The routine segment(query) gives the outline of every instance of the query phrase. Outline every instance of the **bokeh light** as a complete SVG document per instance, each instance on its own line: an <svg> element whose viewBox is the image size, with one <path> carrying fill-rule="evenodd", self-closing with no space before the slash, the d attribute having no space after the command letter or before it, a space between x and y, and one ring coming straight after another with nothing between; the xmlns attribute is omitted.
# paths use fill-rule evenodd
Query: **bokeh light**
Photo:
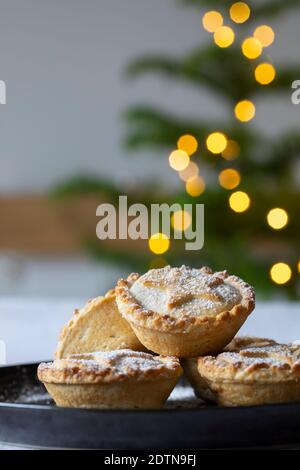
<svg viewBox="0 0 300 470"><path fill-rule="evenodd" d="M186 211L182 210L181 210L174 212L171 217L171 224L174 229L178 231L185 231L191 224L192 219L190 213Z"/></svg>
<svg viewBox="0 0 300 470"><path fill-rule="evenodd" d="M237 170L228 168L230 169L225 169L220 172L219 175L219 182L222 187L226 189L233 189L237 187L240 183L241 179L240 173Z"/></svg>
<svg viewBox="0 0 300 470"><path fill-rule="evenodd" d="M230 208L234 211L239 213L242 212L246 211L249 207L251 202L249 197L248 194L242 191L237 191L233 193L232 193L229 198L229 202Z"/></svg>
<svg viewBox="0 0 300 470"><path fill-rule="evenodd" d="M227 140L226 136L222 133L220 132L213 132L207 137L206 142L207 149L212 153L217 154L222 153L225 149L227 145Z"/></svg>
<svg viewBox="0 0 300 470"><path fill-rule="evenodd" d="M189 156L185 151L181 150L175 150L170 154L169 159L169 163L172 169L176 170L177 171L181 171L185 169L188 166L189 162Z"/></svg>
<svg viewBox="0 0 300 470"><path fill-rule="evenodd" d="M195 197L199 196L204 192L205 188L205 183L204 179L200 176L197 176L197 177L189 179L186 183L186 191L190 196Z"/></svg>
<svg viewBox="0 0 300 470"><path fill-rule="evenodd" d="M222 48L226 48L230 46L234 41L235 37L234 31L230 27L226 26L220 26L214 33L214 40L215 44Z"/></svg>
<svg viewBox="0 0 300 470"><path fill-rule="evenodd" d="M149 269L157 269L162 268L168 265L168 261L164 258L160 257L156 257L151 260L149 264Z"/></svg>
<svg viewBox="0 0 300 470"><path fill-rule="evenodd" d="M185 182L192 178L196 177L199 173L199 168L197 164L195 162L191 161L190 161L187 167L183 170L179 172L179 177Z"/></svg>
<svg viewBox="0 0 300 470"><path fill-rule="evenodd" d="M278 284L284 284L288 282L291 278L292 272L290 267L287 263L279 262L278 262L271 267L270 272L270 276L273 281Z"/></svg>
<svg viewBox="0 0 300 470"><path fill-rule="evenodd" d="M194 136L187 134L180 137L177 143L178 149L185 151L188 155L192 155L196 152L198 148L198 144L197 140Z"/></svg>
<svg viewBox="0 0 300 470"><path fill-rule="evenodd" d="M214 33L217 29L223 25L223 18L222 16L219 12L215 11L209 11L204 14L204 15L202 19L202 23L205 30L209 32Z"/></svg>
<svg viewBox="0 0 300 470"><path fill-rule="evenodd" d="M257 39L253 37L249 37L244 40L242 44L242 51L245 56L246 57L250 59L254 59L260 56L262 52L262 46L261 42Z"/></svg>
<svg viewBox="0 0 300 470"><path fill-rule="evenodd" d="M250 15L250 9L249 7L246 3L242 2L235 2L230 8L229 15L230 13L230 18L236 23L243 23L249 19Z"/></svg>
<svg viewBox="0 0 300 470"><path fill-rule="evenodd" d="M266 85L270 83L275 79L276 73L275 69L273 65L269 63L263 63L258 65L255 69L255 77L256 81L262 85Z"/></svg>
<svg viewBox="0 0 300 470"><path fill-rule="evenodd" d="M232 140L228 140L225 148L222 153L222 157L227 160L233 160L237 158L240 154L240 146L237 141Z"/></svg>
<svg viewBox="0 0 300 470"><path fill-rule="evenodd" d="M252 101L247 100L243 100L239 102L235 105L234 112L237 119L243 122L247 122L251 120L255 115L255 106Z"/></svg>
<svg viewBox="0 0 300 470"><path fill-rule="evenodd" d="M297 264L298 273L300 273L300 259Z"/></svg>
<svg viewBox="0 0 300 470"><path fill-rule="evenodd" d="M281 229L287 225L288 221L288 215L286 211L284 209L280 208L273 208L268 212L267 217L267 221L270 227L277 230Z"/></svg>
<svg viewBox="0 0 300 470"><path fill-rule="evenodd" d="M157 233L153 234L150 238L148 242L149 246L149 248L153 253L158 254L162 254L166 252L169 249L170 245L170 241L167 235L163 233Z"/></svg>
<svg viewBox="0 0 300 470"><path fill-rule="evenodd" d="M267 47L271 45L274 41L275 37L275 34L273 30L270 26L266 25L262 25L258 27L257 27L254 32L254 37L260 42L263 47Z"/></svg>

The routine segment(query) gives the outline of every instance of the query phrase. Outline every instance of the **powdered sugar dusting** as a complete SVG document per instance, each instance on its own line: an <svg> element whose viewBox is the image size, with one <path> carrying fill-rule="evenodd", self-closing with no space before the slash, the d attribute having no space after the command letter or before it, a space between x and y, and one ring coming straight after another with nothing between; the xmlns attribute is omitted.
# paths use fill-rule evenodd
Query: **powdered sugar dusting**
<svg viewBox="0 0 300 470"><path fill-rule="evenodd" d="M224 352L220 354L215 358L209 357L206 359L209 361L214 360L216 366L222 368L229 366L239 369L245 373L250 372L253 368L265 369L290 370L296 367L300 367L300 346L291 344L278 344L271 340L269 344L268 344L266 339L262 340L261 344L265 343L265 345L259 346L255 345L260 343L258 338L253 338L253 344L251 345L250 338L245 338L245 340L237 338L236 343L237 345L240 341L241 346L239 350L236 346L230 351Z"/></svg>
<svg viewBox="0 0 300 470"><path fill-rule="evenodd" d="M254 365L259 365L263 367L281 367L286 366L290 367L290 365L286 362L273 357L263 356L262 357L258 356L245 356L238 353L223 353L218 357L217 361L219 366L224 366L226 362L236 366L244 368L248 368Z"/></svg>
<svg viewBox="0 0 300 470"><path fill-rule="evenodd" d="M211 269L206 267L199 269L183 266L173 268L169 266L161 269L154 269L149 271L138 279L131 287L131 293L144 309L151 310L163 315L167 314L172 316L178 318L184 315L196 316L207 315L215 315L223 311L230 309L241 301L241 294L239 290L231 284L225 281L228 275L226 271L218 272L214 273Z"/></svg>
<svg viewBox="0 0 300 470"><path fill-rule="evenodd" d="M64 359L58 359L51 363L41 364L39 369L48 368L54 368L58 370L71 369L83 369L87 372L108 372L116 376L124 376L128 374L132 375L146 374L153 371L157 371L162 373L178 369L179 367L179 362L177 358L169 356L154 356L148 353L134 351L127 349L122 350L106 351L101 351L92 353L78 354L72 355Z"/></svg>

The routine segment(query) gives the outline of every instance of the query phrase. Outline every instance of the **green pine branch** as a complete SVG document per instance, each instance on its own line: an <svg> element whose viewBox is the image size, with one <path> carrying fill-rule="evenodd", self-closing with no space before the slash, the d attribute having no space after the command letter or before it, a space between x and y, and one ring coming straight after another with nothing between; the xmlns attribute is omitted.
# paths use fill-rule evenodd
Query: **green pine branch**
<svg viewBox="0 0 300 470"><path fill-rule="evenodd" d="M194 135L202 144L194 158L200 158L199 163L204 162L214 167L218 162L219 167L227 163L219 159L206 150L204 143L209 133L218 130L224 132L229 138L238 141L241 148L241 157L232 165L236 165L249 176L254 175L263 178L267 175L272 179L287 177L290 173L292 164L297 160L300 153L300 139L298 131L294 130L288 132L275 138L268 138L253 132L249 127L234 120L225 122L206 121L200 118L198 120L181 118L147 105L139 105L130 107L124 115L128 125L128 131L124 143L131 151L146 147L156 150L164 150L162 156L166 157L166 153L174 149L180 136L187 133ZM261 159L257 160L257 155L261 155Z"/></svg>
<svg viewBox="0 0 300 470"><path fill-rule="evenodd" d="M129 130L125 142L126 146L130 149L135 149L146 145L153 148L174 148L179 137L186 133L190 133L196 136L200 142L204 142L209 133L216 130L223 130L230 138L238 140L241 145L257 140L257 135L254 136L250 130L237 124L230 124L222 122L206 121L201 118L199 120L193 119L181 118L145 104L133 106L124 113L124 118L127 122Z"/></svg>
<svg viewBox="0 0 300 470"><path fill-rule="evenodd" d="M127 68L127 73L130 78L134 78L149 73L159 74L169 79L190 83L195 87L205 86L221 96L234 102L238 101L241 97L245 97L248 90L254 88L256 84L254 79L249 61L241 53L237 47L223 50L213 45L198 48L182 58L173 58L163 55L150 55L135 59ZM228 66L224 68L224 60Z"/></svg>
<svg viewBox="0 0 300 470"><path fill-rule="evenodd" d="M252 13L247 23L255 22L259 19L265 18L269 19L277 16L283 13L300 5L300 0L260 0L254 3L249 0L247 2L251 8ZM230 7L234 2L233 0L179 0L181 4L189 5L198 7L203 9L203 7L210 9L218 9L224 11L228 11Z"/></svg>
<svg viewBox="0 0 300 470"><path fill-rule="evenodd" d="M286 181L279 186L269 185L260 186L257 180L259 176L255 173L242 180L240 187L248 192L251 198L255 187L255 197L253 201L254 207L241 217L229 210L228 199L230 192L216 185L212 182L201 196L194 198L186 194L183 183L179 182L178 189L167 194L162 191L163 184L157 181L156 189L148 184L143 184L143 188L130 189L120 188L118 192L106 194L105 200L110 200L118 207L118 194L126 194L128 198L128 205L136 203L143 203L149 208L152 203L166 203L170 205L177 203L181 205L202 203L205 205L206 232L208 240L217 236L221 239L226 239L235 233L247 238L255 237L256 234L264 234L268 232L265 220L265 215L271 207L282 206L282 193L285 197L284 205L290 215L290 222L284 231L285 239L299 245L300 219L298 215L298 203L300 196L299 192L291 186L290 180ZM85 176L85 186L79 186L73 191L74 185L66 183L60 193L70 198L92 194L99 194L98 188L102 187L102 180ZM271 235L281 237L283 232L273 233ZM266 174L264 174L264 183L266 180ZM101 190L102 201L104 194Z"/></svg>
<svg viewBox="0 0 300 470"><path fill-rule="evenodd" d="M300 66L282 66L277 68L277 75L274 81L268 86L263 86L256 82L254 74L254 69L257 64L263 62L261 58L253 63L243 56L239 48L234 47L223 50L214 45L210 45L196 49L181 59L174 58L164 55L150 55L138 58L131 62L127 69L127 75L131 78L136 78L145 74L159 74L167 79L189 83L196 87L204 86L226 99L230 101L230 106L241 99L255 97L255 95L263 93L272 93L284 90L289 90L292 82L295 78L300 75ZM225 61L226 67L223 66Z"/></svg>
<svg viewBox="0 0 300 470"><path fill-rule="evenodd" d="M163 150L164 158L174 148L179 137L187 132L195 135L200 143L199 152L192 157L201 166L203 162L216 168L215 181L209 184L201 196L192 199L184 190L184 183L180 181L176 191L166 194L162 193L160 181L144 183L134 188L121 187L105 179L87 175L73 178L57 186L51 193L52 198L75 197L90 194L98 194L116 204L120 194L128 194L128 203L143 202L148 208L151 203L205 203L205 245L199 252L186 251L183 242L171 240L171 248L164 256L171 265L179 265L183 263L196 267L206 264L217 270L226 268L254 285L261 295L269 296L279 291L269 278L269 269L271 264L282 259L290 263L294 271L300 248L299 243L300 222L298 204L300 193L292 184L293 165L300 153L300 138L298 130L291 130L273 139L267 138L251 130L251 126L239 123L233 116L233 105L240 99L255 97L261 93L276 93L289 90L292 81L300 75L300 66L276 66L277 72L276 79L268 86L260 86L254 79L254 67L265 60L262 56L256 61L250 61L243 56L238 45L223 50L212 44L195 49L183 57L171 57L160 54L148 55L135 60L127 67L127 75L132 78L153 73L200 88L205 87L226 100L230 106L227 122L212 122L202 117L189 119L143 104L131 107L124 115L129 128L126 140L127 147L131 150L146 147ZM143 272L149 268L149 262L156 257L146 249L120 248L94 239L82 241L83 245L94 258L126 266L130 270ZM217 177L219 170L229 166L241 170L242 179L239 189L247 191L251 199L250 209L240 215L235 213L229 208L228 199L231 192L219 187ZM230 138L238 141L241 147L241 157L235 161L229 162L208 152L204 144L208 134L217 130L222 131ZM253 4L248 0L252 13L246 26L253 21L260 23L260 18L269 19L300 5L300 0L261 0ZM272 207L284 207L290 216L289 223L282 231L274 231L266 224L266 215ZM227 12L233 0L181 0L181 3L199 7L199 19L204 9L220 9ZM282 289L292 298L298 298L296 274ZM236 25L236 31L242 31L243 25Z"/></svg>
<svg viewBox="0 0 300 470"><path fill-rule="evenodd" d="M242 214L236 214L229 209L228 198L231 193L217 186L208 186L205 192L197 198L190 197L183 190L183 184L178 184L178 190L166 197L162 192L151 191L148 187L146 192L140 189L129 194L129 204L136 202L142 202L148 206L151 202L164 203L196 204L201 203L205 204L205 244L203 249L198 252L184 250L184 241L171 241L171 249L165 256L169 264L178 265L184 263L195 267L205 264L209 265L216 269L223 269L225 265L229 271L237 274L256 286L259 292L269 297L276 288L269 278L268 272L271 264L281 258L281 252L285 253L284 258L292 264L297 258L300 248L299 244L300 220L298 216L298 203L300 194L290 186L289 181L279 187L265 186L260 188L256 181L252 181L247 177L246 182L242 181L240 188L248 192L252 201L251 209ZM82 240L83 246L93 258L125 266L127 269L143 272L149 268L149 263L155 256L146 250L125 247L121 249L94 239ZM82 179L78 178L61 187L57 194L70 197L82 195L103 193L103 188L108 188L101 179L86 176L82 185ZM282 194L284 194L284 206L290 217L290 222L283 232L273 232L266 224L265 216L269 209L273 207L282 206ZM288 295L292 298L297 298L296 281L294 280L284 288ZM273 247L269 253L258 254L254 251L262 244L269 248L270 243L275 243L277 248L275 253ZM114 194L109 186L110 197ZM157 181L157 189L161 185ZM115 196L119 195L118 191Z"/></svg>
<svg viewBox="0 0 300 470"><path fill-rule="evenodd" d="M96 194L100 194L105 196L112 200L117 200L119 195L119 191L116 185L106 179L89 175L81 175L72 177L58 184L53 187L49 194L50 197L58 199L68 197L74 197L79 195Z"/></svg>
<svg viewBox="0 0 300 470"><path fill-rule="evenodd" d="M263 259L259 256L254 256L249 250L249 243L234 235L228 238L220 237L207 237L204 248L200 251L188 251L184 250L183 242L179 246L179 250L171 246L170 250L162 256L168 264L175 266L185 264L195 267L206 265L210 266L215 270L223 270L225 265L228 272L233 272L254 286L261 296L267 298L276 293L276 289L269 276L270 261ZM117 249L104 243L99 241L95 242L90 240L85 243L87 250L94 259L111 263L120 266L124 266L128 271L146 272L149 268L150 262L158 257L148 251L142 252L131 249ZM294 280L285 287L285 291L291 299L297 299L297 290L296 281Z"/></svg>

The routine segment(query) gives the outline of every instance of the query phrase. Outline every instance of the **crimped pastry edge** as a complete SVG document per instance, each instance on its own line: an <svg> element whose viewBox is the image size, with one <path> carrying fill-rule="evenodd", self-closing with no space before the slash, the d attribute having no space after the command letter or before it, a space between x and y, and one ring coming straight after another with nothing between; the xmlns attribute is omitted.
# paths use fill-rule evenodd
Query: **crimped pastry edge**
<svg viewBox="0 0 300 470"><path fill-rule="evenodd" d="M255 293L253 287L238 277L224 272L224 279L239 290L242 296L242 301L231 309L221 312L214 316L210 315L204 315L199 317L186 315L178 319L166 314L162 315L154 311L143 308L138 302L130 291L131 286L141 276L137 273L133 273L129 275L127 279L120 279L117 284L116 289L116 299L118 307L123 317L128 321L143 327L149 328L155 330L176 333L188 332L193 328L199 325L218 323L222 322L226 323L230 318L241 315L249 315L255 307Z"/></svg>
<svg viewBox="0 0 300 470"><path fill-rule="evenodd" d="M221 383L228 384L241 384L245 383L262 384L274 383L293 381L300 381L300 360L295 360L291 367L288 363L281 365L277 365L275 360L274 364L264 363L264 367L258 362L253 364L245 369L242 365L240 366L231 362L218 364L217 360L222 353L215 355L210 355L197 358L197 370L201 377L210 382L221 384ZM239 351L234 349L232 350L225 348L225 353L238 353ZM253 337L253 341L262 339L268 341L266 338L259 338ZM292 347L292 344L283 344L281 346ZM270 346L282 344L274 342ZM236 338L243 340L244 336ZM241 355L241 364L243 359ZM253 347L254 350L258 348ZM250 345L249 349L252 349Z"/></svg>
<svg viewBox="0 0 300 470"><path fill-rule="evenodd" d="M70 355L68 358L55 360L48 363L41 363L38 367L37 373L39 380L45 383L70 384L92 384L101 383L106 384L119 382L127 380L148 381L180 377L182 374L182 369L178 358L171 356L154 356L156 360L161 361L161 367L145 370L130 369L130 367L123 373L117 370L114 366L100 367L98 368L88 364L80 365L76 362L76 356L82 357L84 354ZM65 363L66 367L55 367L60 363ZM121 353L123 350L116 350ZM140 353L144 355L149 353Z"/></svg>

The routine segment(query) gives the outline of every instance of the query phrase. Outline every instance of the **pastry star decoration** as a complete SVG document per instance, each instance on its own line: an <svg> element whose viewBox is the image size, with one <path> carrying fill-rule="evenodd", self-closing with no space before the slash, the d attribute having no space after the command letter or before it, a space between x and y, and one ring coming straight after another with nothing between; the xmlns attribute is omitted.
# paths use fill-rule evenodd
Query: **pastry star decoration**
<svg viewBox="0 0 300 470"><path fill-rule="evenodd" d="M196 298L205 299L212 301L219 301L223 298L215 291L216 287L224 282L223 277L224 273L214 273L208 268L202 268L202 270L187 270L180 268L167 272L167 273L162 270L160 274L156 273L155 279L150 277L145 283L147 286L161 289L166 291L167 303L169 308L177 307Z"/></svg>

